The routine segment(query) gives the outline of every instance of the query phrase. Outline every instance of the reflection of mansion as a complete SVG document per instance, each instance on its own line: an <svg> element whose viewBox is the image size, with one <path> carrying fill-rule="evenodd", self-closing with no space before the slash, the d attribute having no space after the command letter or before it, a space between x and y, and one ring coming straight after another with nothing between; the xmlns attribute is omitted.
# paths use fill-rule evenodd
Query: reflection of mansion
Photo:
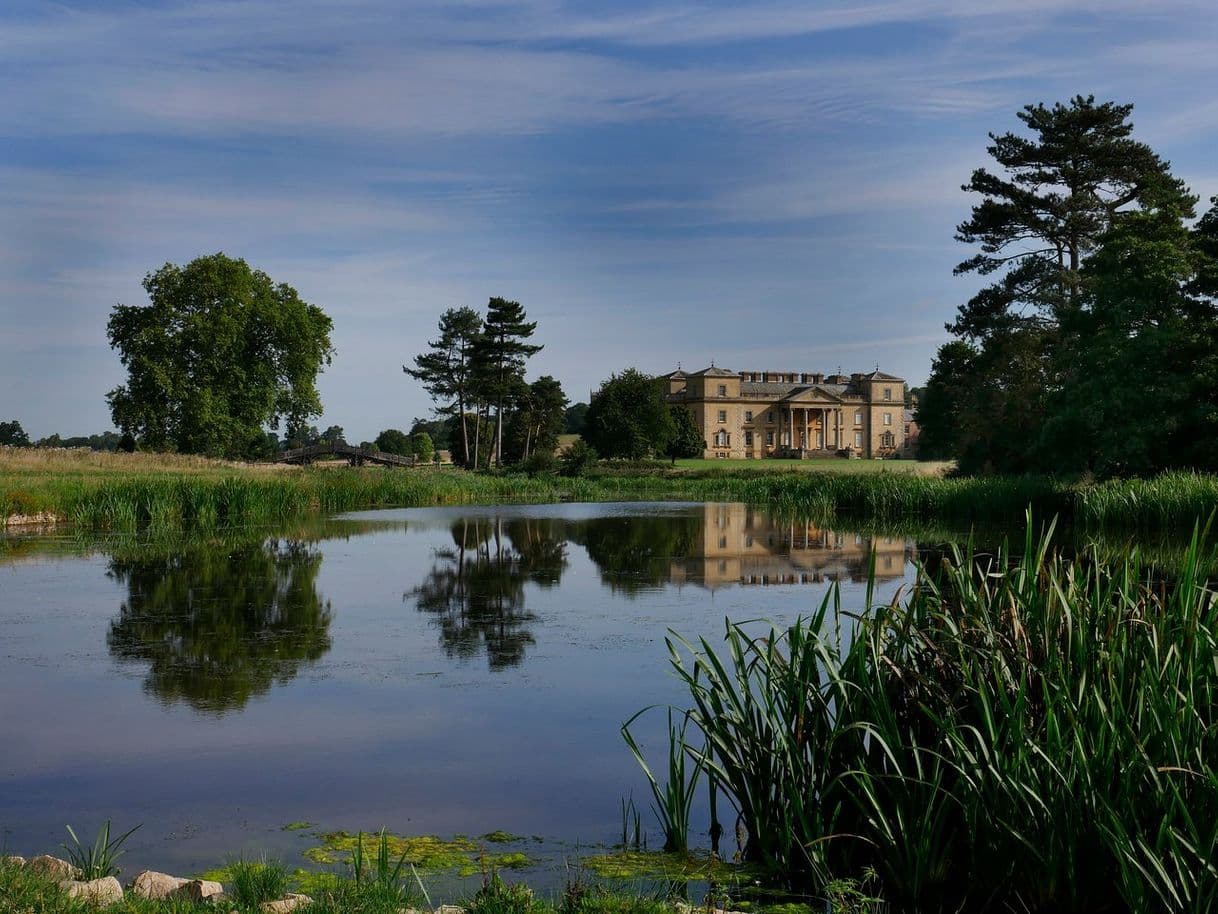
<svg viewBox="0 0 1218 914"><path fill-rule="evenodd" d="M828 375L816 373L755 371L734 372L713 367L689 373L678 370L662 377L667 382L669 402L685 404L693 413L706 445L704 457L736 458L838 456L884 457L897 455L905 451L904 380L881 372Z"/></svg>
<svg viewBox="0 0 1218 914"><path fill-rule="evenodd" d="M673 560L670 578L674 583L697 583L712 588L730 584L763 585L820 583L826 581L866 581L873 549L875 553L875 579L879 581L902 577L911 550L904 538L864 536L858 534L832 531L807 522L779 522L763 511L739 503L703 505L703 525L688 557Z"/></svg>

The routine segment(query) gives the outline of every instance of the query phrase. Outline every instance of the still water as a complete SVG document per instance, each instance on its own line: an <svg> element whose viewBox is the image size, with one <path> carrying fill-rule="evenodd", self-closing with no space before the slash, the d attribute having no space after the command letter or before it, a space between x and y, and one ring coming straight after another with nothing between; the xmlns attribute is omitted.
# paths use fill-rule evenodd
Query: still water
<svg viewBox="0 0 1218 914"><path fill-rule="evenodd" d="M725 619L788 622L810 611L837 582L845 609L863 608L868 555L876 550L876 599L887 599L912 580L914 548L904 537L874 537L782 521L740 504L629 503L409 509L358 513L289 530L247 530L200 540L81 543L51 538L10 541L0 556L0 845L27 854L55 851L69 822L86 838L108 817L118 830L144 823L128 845L129 866L197 873L241 853L279 855L297 866L299 852L317 839L282 826L307 820L319 830L377 830L445 836L507 830L558 848L613 843L621 833L620 799L632 794L647 823L648 789L619 734L620 724L642 707L684 699L669 666L665 633L721 638ZM658 714L634 728L659 761L664 722Z"/></svg>

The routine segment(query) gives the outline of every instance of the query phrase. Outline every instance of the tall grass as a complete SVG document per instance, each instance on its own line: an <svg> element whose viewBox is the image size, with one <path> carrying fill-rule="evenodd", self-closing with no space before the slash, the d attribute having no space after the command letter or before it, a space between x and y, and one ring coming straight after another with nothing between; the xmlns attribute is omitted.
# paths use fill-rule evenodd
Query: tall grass
<svg viewBox="0 0 1218 914"><path fill-rule="evenodd" d="M791 882L823 891L831 878L876 870L883 893L897 911L1178 912L1213 910L1218 901L1218 600L1199 574L1200 532L1183 551L1170 584L1151 579L1135 550L1117 561L1086 553L1066 559L1054 550L1052 529L1036 534L1030 521L1021 547L986 556L959 548L934 577L923 571L906 600L868 609L852 620L831 593L812 615L782 632L729 623L724 646L669 638L672 664L690 692L690 718L712 747L704 764L724 786L748 827L746 856ZM697 744L676 751L699 753Z"/></svg>
<svg viewBox="0 0 1218 914"><path fill-rule="evenodd" d="M252 467L173 455L96 455L0 447L0 517L52 514L86 529L128 530L144 527L208 527L282 519L312 512L331 512L387 506L533 501L685 498L742 501L780 511L829 519L939 522L961 526L1018 524L1029 507L1042 516L1056 515L1086 528L1128 530L1187 528L1218 510L1218 477L1176 472L1142 480L1115 480L1096 484L1067 482L1040 476L952 478L899 472L781 472L740 469L731 472L602 474L572 479L507 473L496 475L430 468L411 470Z"/></svg>

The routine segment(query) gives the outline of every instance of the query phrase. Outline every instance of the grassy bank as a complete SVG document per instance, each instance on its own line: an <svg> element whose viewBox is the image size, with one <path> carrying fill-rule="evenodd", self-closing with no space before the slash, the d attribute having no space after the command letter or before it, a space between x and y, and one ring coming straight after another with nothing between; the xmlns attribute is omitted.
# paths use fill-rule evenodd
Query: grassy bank
<svg viewBox="0 0 1218 914"><path fill-rule="evenodd" d="M924 568L907 601L866 611L855 625L840 615L832 591L815 614L784 631L728 624L725 641L669 639L672 664L689 691L688 730L669 751L703 767L728 791L748 830L747 859L814 893L837 876L877 872L879 889L894 911L1195 912L1218 907L1218 601L1198 572L1199 541L1181 550L1172 584L1151 584L1136 548L1114 561L1096 552L1065 558L1055 552L1051 532L1036 537L1030 527L1018 551L983 557L959 551L933 574ZM674 791L661 786L656 804L664 809Z"/></svg>
<svg viewBox="0 0 1218 914"><path fill-rule="evenodd" d="M1087 528L1135 531L1187 527L1218 509L1218 477L1175 472L1144 480L1116 480L1098 484L1072 483L1045 477L948 478L911 472L875 472L876 461L839 461L837 472L778 472L768 469L606 467L581 478L472 473L446 467L411 470L247 466L180 456L0 449L0 516L53 517L89 529L132 529L142 526L207 526L280 520L313 512L334 512L376 507L528 501L642 499L736 500L808 517L932 521L967 527L976 524L1017 524L1030 506L1038 516L1055 516Z"/></svg>
<svg viewBox="0 0 1218 914"><path fill-rule="evenodd" d="M353 864L345 875L337 875L323 886L311 887L310 903L298 909L311 914L400 914L408 909L423 914L432 910L424 884L409 867L400 867L392 856L379 859L373 838L357 871ZM524 884L506 882L497 876L488 876L483 888L462 902L466 914L694 914L691 910L650 894L613 891L583 883L571 883L566 891L553 899L537 896ZM222 903L176 899L149 900L127 891L121 901L100 908L112 914L201 914L218 911L261 914L259 905L300 888L282 866L273 862L234 864L224 885L226 898ZM71 898L56 881L0 860L0 914L95 914L100 907L83 899Z"/></svg>

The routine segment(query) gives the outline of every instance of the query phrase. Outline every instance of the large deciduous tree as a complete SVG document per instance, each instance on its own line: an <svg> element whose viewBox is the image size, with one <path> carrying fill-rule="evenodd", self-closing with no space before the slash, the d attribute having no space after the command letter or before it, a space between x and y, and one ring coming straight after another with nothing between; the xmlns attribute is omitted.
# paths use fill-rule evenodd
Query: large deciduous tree
<svg viewBox="0 0 1218 914"><path fill-rule="evenodd" d="M602 457L638 459L665 451L674 434L673 416L666 401L662 381L631 368L606 380L592 397L586 417L583 436Z"/></svg>
<svg viewBox="0 0 1218 914"><path fill-rule="evenodd" d="M128 371L128 381L106 395L114 421L123 432L136 436L143 447L240 458L265 448L267 425L276 429L282 419L295 428L322 412L315 376L332 359L331 321L320 308L303 301L291 286L273 282L267 274L250 268L246 262L220 253L198 258L183 267L168 263L146 276L143 284L151 303L145 306L116 305L108 323L108 337Z"/></svg>
<svg viewBox="0 0 1218 914"><path fill-rule="evenodd" d="M28 447L31 443L29 438L19 421L15 420L0 422L0 445L4 445L16 447Z"/></svg>
<svg viewBox="0 0 1218 914"><path fill-rule="evenodd" d="M482 318L475 309L467 307L447 309L441 316L439 323L439 338L428 342L428 351L414 357L414 368L403 366L403 371L420 382L437 404L437 413L455 417L460 421L462 454L467 463L470 454L467 412L473 401L475 345L482 331Z"/></svg>

